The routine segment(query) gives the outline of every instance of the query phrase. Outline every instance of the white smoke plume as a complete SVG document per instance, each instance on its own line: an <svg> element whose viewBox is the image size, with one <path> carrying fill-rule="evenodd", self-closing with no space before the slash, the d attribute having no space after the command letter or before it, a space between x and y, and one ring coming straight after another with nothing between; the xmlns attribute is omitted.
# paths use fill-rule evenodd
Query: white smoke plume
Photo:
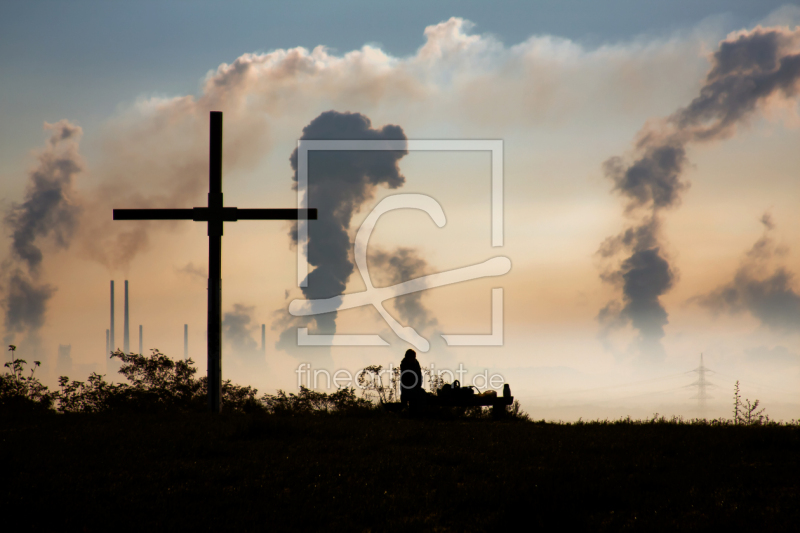
<svg viewBox="0 0 800 533"><path fill-rule="evenodd" d="M709 293L690 299L716 314L725 313L735 314L747 312L759 320L761 324L775 331L794 333L800 332L800 292L796 291L795 275L784 265L780 264L780 260L788 254L788 249L777 244L772 236L775 225L769 213L765 213L760 220L764 228L764 233L744 256L731 281L720 286Z"/></svg>
<svg viewBox="0 0 800 533"><path fill-rule="evenodd" d="M54 124L45 123L45 130L52 132L45 147L36 154L37 164L29 173L24 202L12 204L3 221L4 228L11 233L11 247L9 255L2 265L2 302L5 312L5 343L12 342L17 334L26 334L30 342L38 345L38 332L44 323L48 302L57 288L41 280L41 266L44 255L43 248L50 246L65 249L69 247L78 226L82 209L75 187L76 176L82 171L84 164L78 152L78 145L82 132L81 128L64 120Z"/></svg>
<svg viewBox="0 0 800 533"><path fill-rule="evenodd" d="M370 272L375 272L378 281L387 285L394 285L432 273L429 265L417 250L402 247L391 251L379 249L374 250L370 253L369 261L375 269L370 268ZM393 298L392 303L399 316L399 320L403 325L412 327L419 332L424 332L438 325L438 321L422 303L424 291L420 291Z"/></svg>
<svg viewBox="0 0 800 533"><path fill-rule="evenodd" d="M800 30L790 31L784 28L757 28L751 31L736 32L722 42L711 57L712 66L697 97L665 119L648 123L638 135L631 160L613 156L604 163L604 173L614 184L613 191L625 199L625 214L636 222L619 236L607 238L597 253L607 261L617 261L600 276L622 289L622 301L612 301L599 312L598 319L605 328L614 327L630 322L639 332L638 343L640 353L646 358L662 359L664 354L661 344L668 315L659 298L673 287L676 274L663 250L660 222L663 211L677 207L689 184L681 175L687 162L686 150L688 144L729 138L761 108L773 100L796 99L800 74Z"/></svg>
<svg viewBox="0 0 800 533"><path fill-rule="evenodd" d="M402 116L404 129L435 121L474 126L556 126L573 117L612 116L617 112L644 109L652 102L673 98L675 79L694 79L701 61L687 61L703 43L699 35L631 42L588 49L570 40L538 35L509 47L490 36L474 33L471 22L456 17L425 28L418 51L407 57L395 57L372 45L337 55L321 45L313 49L296 48L244 54L208 72L197 95L142 98L108 121L103 131L92 135L103 141L90 165L91 182L81 187L80 199L66 186L64 199L45 225L29 225L19 211L16 216L21 238L6 260L3 294L6 307L23 305L12 302L11 279L16 285L14 302L30 301L29 312L15 312L6 326L18 333L41 327L47 302L56 288L33 276L47 247L67 247L113 271L124 271L148 247L152 231L173 231L185 222L111 221L111 208L187 208L204 204L208 175L208 116L211 109L225 112L224 171L226 178L257 168L279 130L297 131L299 125L330 109L358 109L376 120ZM53 154L76 145L80 130L62 120L51 141ZM699 128L689 118L718 113L711 98L692 107L696 110L674 122L673 127L687 131ZM777 94L792 85L785 76L759 86L763 94ZM783 61L794 37L784 30L776 40ZM736 71L720 60L715 79L722 80ZM75 153L73 178L85 166ZM731 120L720 121L720 128L727 131L738 119ZM742 117L749 113L745 104L737 106Z"/></svg>
<svg viewBox="0 0 800 533"><path fill-rule="evenodd" d="M294 116L315 116L329 109L360 109L394 113L414 120L452 117L475 124L508 124L523 121L539 124L592 112L591 101L601 98L608 102L609 113L620 108L630 109L639 92L657 91L685 67L685 55L698 45L697 39L684 43L680 39L586 49L569 40L538 35L509 48L487 35L471 34L473 23L456 17L424 29L424 42L415 55L399 59L369 45L342 55L335 55L321 45L310 51L301 47L261 53L247 53L208 72L198 95L142 98L108 122L102 134L101 156L92 162L92 174L99 184L82 190L83 200L77 239L82 254L114 271L127 270L131 262L149 246L150 232L174 230L181 222L155 221L122 221L110 223L110 208L187 208L203 204L207 188L208 118L211 109L225 112L224 174L253 169L269 149L276 127L296 127ZM620 90L619 79L639 87L637 92Z"/></svg>
<svg viewBox="0 0 800 533"><path fill-rule="evenodd" d="M257 332L258 325L253 322L252 317L255 311L255 307L236 303L234 306L233 311L225 312L222 323L223 337L224 341L230 344L233 356L237 358L251 362L261 361L261 354L258 348L258 344L252 335Z"/></svg>

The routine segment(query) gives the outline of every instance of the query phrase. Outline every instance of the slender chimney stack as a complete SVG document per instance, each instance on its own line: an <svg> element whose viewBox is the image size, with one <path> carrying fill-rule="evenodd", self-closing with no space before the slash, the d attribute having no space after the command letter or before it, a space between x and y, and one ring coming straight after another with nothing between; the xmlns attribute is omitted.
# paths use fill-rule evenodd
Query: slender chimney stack
<svg viewBox="0 0 800 533"><path fill-rule="evenodd" d="M143 326L139 324L139 354L143 356Z"/></svg>
<svg viewBox="0 0 800 533"><path fill-rule="evenodd" d="M125 280L124 291L124 332L123 349L126 354L130 352L129 325L129 303L128 284L128 280Z"/></svg>
<svg viewBox="0 0 800 533"><path fill-rule="evenodd" d="M264 354L266 353L265 344L265 324L262 324L261 331L261 345L262 353Z"/></svg>
<svg viewBox="0 0 800 533"><path fill-rule="evenodd" d="M188 324L184 324L184 360L188 360Z"/></svg>
<svg viewBox="0 0 800 533"><path fill-rule="evenodd" d="M110 348L109 352L116 350L115 339L115 331L114 326L115 322L114 311L114 282L115 281L111 280L110 285Z"/></svg>
<svg viewBox="0 0 800 533"><path fill-rule="evenodd" d="M111 353L117 350L115 339L115 300L114 281L111 279L110 286L110 327L108 331L108 349L106 355L106 371L111 376L115 376L118 372L121 365L119 360L110 357Z"/></svg>

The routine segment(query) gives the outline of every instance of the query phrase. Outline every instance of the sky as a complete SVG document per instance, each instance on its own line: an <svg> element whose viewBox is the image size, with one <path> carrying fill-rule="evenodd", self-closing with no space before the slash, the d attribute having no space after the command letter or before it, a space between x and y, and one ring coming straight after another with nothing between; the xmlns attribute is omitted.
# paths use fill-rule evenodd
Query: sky
<svg viewBox="0 0 800 533"><path fill-rule="evenodd" d="M461 382L485 385L479 375L500 375L533 418L564 419L652 415L729 416L734 382L739 379L743 396L759 400L773 418L798 419L800 366L800 170L798 98L800 94L800 7L785 2L589 1L554 2L411 2L385 5L363 2L18 2L0 6L0 210L0 295L4 341L26 360L42 360L41 375L52 386L63 370L76 379L109 371L105 341L109 322L109 280L116 281L115 344L122 347L123 282L130 286L131 350L138 351L138 327L143 327L144 352L156 348L175 359L183 356L184 323L189 325L189 351L200 373L205 373L207 241L204 223L112 221L113 208L204 206L207 191L209 111L224 113L223 184L226 205L246 208L297 206L298 140L477 141L502 141L502 189L492 189L493 154L486 150L323 152L309 155L307 200L321 215L308 223L308 284L299 287L297 230L288 221L227 222L223 239L223 377L268 392L298 390L298 367L354 373L368 365L398 365L404 351L414 347L424 368L467 371ZM422 278L415 292L384 301L388 320L370 305L320 315L292 316L290 304L366 291L353 246L362 223L383 200L399 194L425 195L439 208L423 213L409 205L382 214L365 246L370 282L380 288L501 258L510 261L509 272L432 288ZM380 335L386 346L298 346L298 327L313 335ZM449 346L442 335L500 335L499 346ZM706 401L697 400L700 355L711 372ZM410 343L389 326L394 321L427 341ZM502 289L502 318L492 317L495 289ZM498 198L502 207L502 245L495 240ZM58 360L59 345L70 345L71 364Z"/></svg>

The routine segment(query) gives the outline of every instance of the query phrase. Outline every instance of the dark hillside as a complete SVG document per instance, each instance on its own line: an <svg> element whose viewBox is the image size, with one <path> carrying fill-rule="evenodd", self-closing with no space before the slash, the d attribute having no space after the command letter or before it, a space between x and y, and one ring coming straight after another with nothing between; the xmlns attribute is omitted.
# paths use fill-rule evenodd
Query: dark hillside
<svg viewBox="0 0 800 533"><path fill-rule="evenodd" d="M15 530L124 531L175 530L304 530L401 531L487 531L506 526L561 528L576 526L584 530L708 530L711 526L764 531L796 531L800 518L800 429L796 426L747 426L626 422L563 425L515 421L419 419L365 411L360 415L316 414L284 416L257 413L214 416L199 413L133 414L34 414L0 417L2 452L2 521L13 521Z"/></svg>

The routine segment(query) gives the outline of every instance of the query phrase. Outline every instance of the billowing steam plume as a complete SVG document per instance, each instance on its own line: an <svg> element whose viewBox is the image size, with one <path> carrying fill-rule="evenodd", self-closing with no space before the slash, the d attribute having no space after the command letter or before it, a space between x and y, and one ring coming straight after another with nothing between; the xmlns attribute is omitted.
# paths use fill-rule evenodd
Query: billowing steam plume
<svg viewBox="0 0 800 533"><path fill-rule="evenodd" d="M318 220L308 224L308 262L316 268L310 272L303 293L309 299L329 298L343 293L348 279L355 269L349 257L351 248L349 232L352 217L366 201L372 198L377 187L382 185L392 189L400 187L405 181L398 167L398 162L408 151L309 151L308 206L318 209ZM319 115L304 128L301 139L320 140L405 140L406 136L400 126L388 125L380 129L372 128L370 119L362 114L328 111ZM317 332L334 333L336 312L316 316ZM294 172L293 180L297 182L297 149L289 158ZM294 227L291 233L295 245L297 232Z"/></svg>
<svg viewBox="0 0 800 533"><path fill-rule="evenodd" d="M370 262L375 268L377 280L388 285L398 284L430 273L427 262L414 250L409 248L399 248L390 253L380 249L370 252ZM437 321L424 306L421 301L424 291L419 291L394 298L392 302L398 314L398 320L404 325L413 327L417 332L422 332L437 325Z"/></svg>
<svg viewBox="0 0 800 533"><path fill-rule="evenodd" d="M726 312L733 314L747 312L759 319L762 325L777 331L792 332L800 332L800 295L792 287L793 273L781 266L771 268L773 261L789 252L786 248L776 245L770 234L775 227L770 214L765 214L761 219L765 232L745 255L732 280L709 293L692 299L715 313Z"/></svg>
<svg viewBox="0 0 800 533"><path fill-rule="evenodd" d="M48 301L55 291L55 287L42 282L40 267L43 260L42 244L47 241L59 248L68 248L77 228L81 209L74 188L75 176L84 168L78 152L78 143L83 130L65 120L53 124L45 123L45 129L52 132L45 148L37 154L38 164L30 173L23 204L13 203L3 222L5 227L12 234L10 258L3 265L3 305L5 309L5 343L11 342L16 334L27 333L29 339L36 341L38 331L43 325Z"/></svg>
<svg viewBox="0 0 800 533"><path fill-rule="evenodd" d="M177 274L182 275L199 282L205 282L208 278L207 269L200 266L195 266L193 262L188 262L185 266L180 268L176 268L175 270Z"/></svg>
<svg viewBox="0 0 800 533"><path fill-rule="evenodd" d="M614 182L613 191L625 198L625 215L637 221L622 234L606 239L597 253L605 260L616 260L616 264L600 275L603 280L622 287L622 302L612 301L599 312L598 319L607 328L629 323L639 331L638 344L643 356L659 358L664 354L660 343L669 316L658 298L674 286L675 272L664 253L659 229L661 212L679 205L682 195L690 185L680 177L686 162L686 147L689 143L723 139L735 135L736 128L769 100L797 97L800 74L800 56L797 52L800 30L758 27L754 30L735 33L722 43L712 57L712 66L698 96L687 107L680 109L665 119L645 126L635 142L632 162L614 156L604 163L604 174Z"/></svg>
<svg viewBox="0 0 800 533"><path fill-rule="evenodd" d="M392 189L402 186L405 181L398 168L398 161L408 152L404 151L349 151L309 152L309 164L308 205L318 209L318 219L309 224L308 262L316 268L309 274L307 286L302 290L307 299L326 298L342 294L354 269L351 254L350 224L353 214L372 197L379 184ZM386 126L375 130L366 115L328 111L315 118L303 131L302 139L406 140L403 130L398 126ZM413 279L428 273L427 263L411 248L399 248L391 252L378 249L369 251L370 273L375 275L374 281L390 285ZM420 331L436 326L437 322L422 304L422 292L417 292L394 299L393 304L400 321ZM284 328L276 347L288 350L293 344L296 327L310 326L312 319L307 317L287 319L283 310L276 313L273 329ZM336 312L315 316L316 332L335 333ZM290 157L297 181L297 150ZM296 246L296 228L292 228L291 236Z"/></svg>
<svg viewBox="0 0 800 533"><path fill-rule="evenodd" d="M256 341L251 335L251 316L256 308L252 306L247 306L240 304L234 304L234 311L224 313L222 325L223 331L223 337L225 341L230 343L234 354L241 358L248 359L252 359L260 355Z"/></svg>

